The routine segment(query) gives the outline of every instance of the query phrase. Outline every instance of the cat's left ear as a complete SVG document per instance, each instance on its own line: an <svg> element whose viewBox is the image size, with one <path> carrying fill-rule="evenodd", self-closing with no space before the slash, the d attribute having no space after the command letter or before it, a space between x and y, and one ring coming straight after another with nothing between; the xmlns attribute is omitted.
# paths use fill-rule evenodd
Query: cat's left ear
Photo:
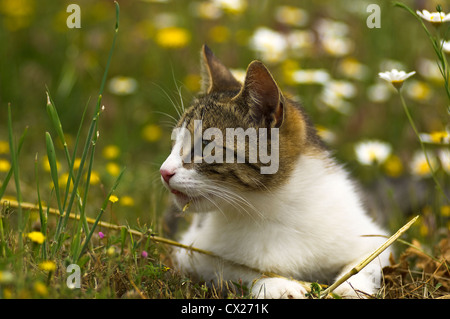
<svg viewBox="0 0 450 319"><path fill-rule="evenodd" d="M270 73L263 63L259 61L253 61L248 67L244 84L239 94L233 98L236 102L242 101L248 106L250 115L254 121L268 127L280 127L283 122L284 116L284 98L278 86Z"/></svg>
<svg viewBox="0 0 450 319"><path fill-rule="evenodd" d="M201 89L203 93L220 92L234 90L239 90L241 87L241 83L237 81L227 67L222 64L222 63L205 44L202 48L202 57L201 61L202 67L202 89Z"/></svg>

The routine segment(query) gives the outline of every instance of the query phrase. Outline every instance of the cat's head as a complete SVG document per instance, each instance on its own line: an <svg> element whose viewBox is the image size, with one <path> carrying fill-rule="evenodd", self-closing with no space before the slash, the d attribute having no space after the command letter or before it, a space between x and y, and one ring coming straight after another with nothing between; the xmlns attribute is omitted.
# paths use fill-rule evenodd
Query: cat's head
<svg viewBox="0 0 450 319"><path fill-rule="evenodd" d="M190 201L194 210L202 211L219 208L225 205L240 206L245 204L245 194L268 191L284 184L288 179L299 156L304 153L315 152L322 147L313 127L299 106L284 97L272 76L265 66L260 61L254 61L248 66L244 83L237 81L232 74L213 54L207 46L202 47L202 92L192 102L190 107L184 112L172 134L173 146L170 154L160 168L162 183L174 194L175 202L181 208Z"/></svg>

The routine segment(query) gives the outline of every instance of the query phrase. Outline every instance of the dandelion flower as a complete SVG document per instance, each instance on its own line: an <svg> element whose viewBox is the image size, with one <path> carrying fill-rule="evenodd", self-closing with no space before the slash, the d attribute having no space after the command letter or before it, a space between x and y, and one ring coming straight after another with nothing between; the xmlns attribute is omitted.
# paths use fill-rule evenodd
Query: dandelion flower
<svg viewBox="0 0 450 319"><path fill-rule="evenodd" d="M450 205L444 205L442 206L441 207L440 212L442 216L446 217L450 217Z"/></svg>
<svg viewBox="0 0 450 319"><path fill-rule="evenodd" d="M121 171L121 169L119 165L116 163L114 162L110 162L106 164L106 170L111 176L115 176L115 177L119 175Z"/></svg>
<svg viewBox="0 0 450 319"><path fill-rule="evenodd" d="M158 45L164 48L170 48L175 49L185 47L189 43L191 36L188 30L182 28L176 27L167 27L159 30L156 35L156 41Z"/></svg>
<svg viewBox="0 0 450 319"><path fill-rule="evenodd" d="M91 172L90 179L90 185L98 185L101 181L99 173L96 171L92 170Z"/></svg>
<svg viewBox="0 0 450 319"><path fill-rule="evenodd" d="M36 293L38 293L40 296L45 297L48 295L48 289L46 285L41 282L35 282L33 286Z"/></svg>
<svg viewBox="0 0 450 319"><path fill-rule="evenodd" d="M102 154L105 159L111 159L109 160L116 159L120 154L120 148L116 145L108 145L102 149Z"/></svg>
<svg viewBox="0 0 450 319"><path fill-rule="evenodd" d="M367 141L362 141L355 145L355 151L357 159L361 164L365 165L382 164L388 158L391 153L392 147L387 143L381 141L375 140L371 140Z"/></svg>
<svg viewBox="0 0 450 319"><path fill-rule="evenodd" d="M34 242L39 243L37 244L42 244L44 242L45 238L45 237L42 232L34 231L27 234L27 237Z"/></svg>
<svg viewBox="0 0 450 319"><path fill-rule="evenodd" d="M430 12L426 10L422 10L422 12L417 10L416 12L421 18L434 24L439 24L450 21L450 14L446 14L443 12Z"/></svg>
<svg viewBox="0 0 450 319"><path fill-rule="evenodd" d="M133 198L130 196L122 196L121 199L120 203L122 206L126 206L130 207L134 206L135 202Z"/></svg>
<svg viewBox="0 0 450 319"><path fill-rule="evenodd" d="M10 170L11 166L10 162L8 160L4 159L0 159L0 172L8 172Z"/></svg>
<svg viewBox="0 0 450 319"><path fill-rule="evenodd" d="M391 177L398 177L402 174L403 170L403 165L401 160L398 156L392 155L388 157L388 158L383 165L383 168L386 174Z"/></svg>
<svg viewBox="0 0 450 319"><path fill-rule="evenodd" d="M5 154L9 153L9 142L0 140L0 154Z"/></svg>
<svg viewBox="0 0 450 319"><path fill-rule="evenodd" d="M379 72L379 77L391 83L396 89L400 89L402 86L404 81L415 74L416 72L414 71L407 73L403 71L399 71L396 69L392 69L391 71L383 72Z"/></svg>
<svg viewBox="0 0 450 319"><path fill-rule="evenodd" d="M153 142L157 141L161 138L162 134L162 131L159 125L149 124L144 127L142 131L142 135L143 139L150 142Z"/></svg>
<svg viewBox="0 0 450 319"><path fill-rule="evenodd" d="M52 272L56 270L56 264L52 261L48 260L40 263L39 266L40 269L45 271Z"/></svg>

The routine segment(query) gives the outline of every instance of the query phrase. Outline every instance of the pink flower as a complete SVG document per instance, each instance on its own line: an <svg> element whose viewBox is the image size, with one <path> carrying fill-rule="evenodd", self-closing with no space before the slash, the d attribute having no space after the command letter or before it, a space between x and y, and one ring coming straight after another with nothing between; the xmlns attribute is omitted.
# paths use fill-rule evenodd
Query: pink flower
<svg viewBox="0 0 450 319"><path fill-rule="evenodd" d="M147 258L148 257L148 253L146 251L142 251L141 254L141 255L143 258Z"/></svg>
<svg viewBox="0 0 450 319"><path fill-rule="evenodd" d="M104 233L101 232L101 230L98 234L101 240L102 239L105 237Z"/></svg>

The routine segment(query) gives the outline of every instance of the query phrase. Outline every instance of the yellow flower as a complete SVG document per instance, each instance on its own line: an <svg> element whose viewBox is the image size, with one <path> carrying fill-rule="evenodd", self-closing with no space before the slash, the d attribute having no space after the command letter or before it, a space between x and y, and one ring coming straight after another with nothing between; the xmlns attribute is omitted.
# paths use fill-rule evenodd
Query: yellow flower
<svg viewBox="0 0 450 319"><path fill-rule="evenodd" d="M120 149L118 146L114 145L109 145L102 149L102 154L105 159L116 159L120 154Z"/></svg>
<svg viewBox="0 0 450 319"><path fill-rule="evenodd" d="M32 20L32 16L35 10L35 2L28 0L16 0L14 1L4 0L0 2L0 11L4 16L4 23L9 30L14 31L19 29L28 27Z"/></svg>
<svg viewBox="0 0 450 319"><path fill-rule="evenodd" d="M119 199L117 196L113 195L112 195L109 197L109 201L112 203L114 203L118 201Z"/></svg>
<svg viewBox="0 0 450 319"><path fill-rule="evenodd" d="M200 90L201 82L201 76L198 74L188 74L184 79L184 84L187 88L188 89L193 92L196 92Z"/></svg>
<svg viewBox="0 0 450 319"><path fill-rule="evenodd" d="M48 261L44 261L39 264L39 268L42 270L52 272L56 270L56 265L53 261L47 260Z"/></svg>
<svg viewBox="0 0 450 319"><path fill-rule="evenodd" d="M150 125L145 126L142 131L142 137L146 140L150 142L154 142L158 140L159 140L162 135L162 131L160 127L158 125L148 124Z"/></svg>
<svg viewBox="0 0 450 319"><path fill-rule="evenodd" d="M211 28L209 32L209 35L213 41L220 43L226 42L229 38L230 37L230 33L229 29L225 26L216 26L212 28Z"/></svg>
<svg viewBox="0 0 450 319"><path fill-rule="evenodd" d="M3 295L4 299L12 299L13 295L11 289L7 288L6 287L3 291Z"/></svg>
<svg viewBox="0 0 450 319"><path fill-rule="evenodd" d="M35 282L33 286L34 286L34 289L40 296L45 297L48 295L48 290L46 285L41 282Z"/></svg>
<svg viewBox="0 0 450 319"><path fill-rule="evenodd" d="M10 170L11 166L10 162L8 160L4 159L0 159L0 172L8 172Z"/></svg>
<svg viewBox="0 0 450 319"><path fill-rule="evenodd" d="M80 166L81 160L81 158L77 158L74 160L73 167L74 170L78 170Z"/></svg>
<svg viewBox="0 0 450 319"><path fill-rule="evenodd" d="M186 29L175 27L169 27L165 28L159 29L156 35L156 43L160 46L166 48L180 48L185 47L189 43L190 39L190 34Z"/></svg>
<svg viewBox="0 0 450 319"><path fill-rule="evenodd" d="M107 250L106 252L109 256L113 256L114 255L116 251L114 246L110 246Z"/></svg>
<svg viewBox="0 0 450 319"><path fill-rule="evenodd" d="M393 177L397 177L401 175L403 171L403 166L402 162L398 156L392 155L387 159L383 166L384 170L388 176Z"/></svg>
<svg viewBox="0 0 450 319"><path fill-rule="evenodd" d="M45 156L42 163L43 168L45 171L50 172L50 164L47 156ZM60 164L57 160L56 165L57 170L59 170Z"/></svg>
<svg viewBox="0 0 450 319"><path fill-rule="evenodd" d="M116 163L112 162L110 162L106 164L106 169L108 173L112 176L117 176L119 175L121 170L120 166Z"/></svg>
<svg viewBox="0 0 450 319"><path fill-rule="evenodd" d="M134 206L135 203L133 198L129 196L123 196L122 198L121 196L121 200L120 202L122 206Z"/></svg>
<svg viewBox="0 0 450 319"><path fill-rule="evenodd" d="M27 237L34 242L39 243L37 244L42 244L44 242L45 238L45 237L42 233L37 231L34 231L27 234Z"/></svg>
<svg viewBox="0 0 450 319"><path fill-rule="evenodd" d="M9 152L9 143L6 141L0 141L0 154L8 154Z"/></svg>
<svg viewBox="0 0 450 319"><path fill-rule="evenodd" d="M95 171L91 171L90 181L90 185L96 185L100 183L100 175Z"/></svg>
<svg viewBox="0 0 450 319"><path fill-rule="evenodd" d="M445 217L450 217L450 205L442 205L440 211L441 211L441 215Z"/></svg>

